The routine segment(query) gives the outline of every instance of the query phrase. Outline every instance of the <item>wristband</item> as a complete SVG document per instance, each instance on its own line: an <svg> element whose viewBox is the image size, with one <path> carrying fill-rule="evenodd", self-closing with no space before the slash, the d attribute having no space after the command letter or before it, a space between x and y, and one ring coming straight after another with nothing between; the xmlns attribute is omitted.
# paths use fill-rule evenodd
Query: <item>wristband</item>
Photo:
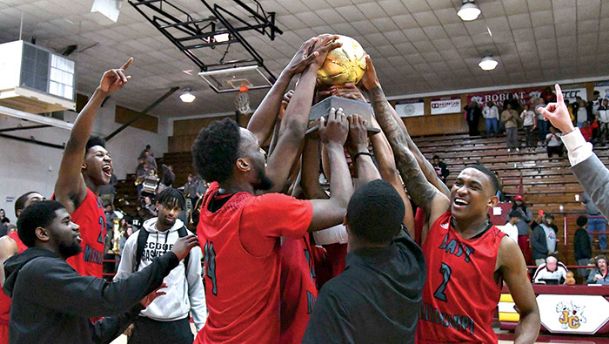
<svg viewBox="0 0 609 344"><path fill-rule="evenodd" d="M357 158L362 155L366 155L370 157L371 158L372 158L372 154L368 152L360 152L356 154L352 157L352 159L355 163L357 159Z"/></svg>

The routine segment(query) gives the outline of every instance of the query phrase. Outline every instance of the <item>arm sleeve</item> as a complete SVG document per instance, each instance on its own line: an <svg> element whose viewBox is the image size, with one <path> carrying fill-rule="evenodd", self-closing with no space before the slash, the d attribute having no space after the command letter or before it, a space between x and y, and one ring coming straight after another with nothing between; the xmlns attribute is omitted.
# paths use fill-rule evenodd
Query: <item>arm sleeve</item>
<svg viewBox="0 0 609 344"><path fill-rule="evenodd" d="M160 257L156 258L151 265L123 280L112 282L108 282L103 279L87 276L81 276L66 263L57 264L57 259L40 259L40 262L31 267L30 271L22 277L24 285L43 286L45 288L34 288L26 295L30 300L46 307L65 313L89 318L96 316L109 316L125 312L135 305L145 296L160 286L164 277L180 262L172 251Z"/></svg>
<svg viewBox="0 0 609 344"><path fill-rule="evenodd" d="M575 128L573 131L565 135L562 135L561 138L568 152L568 156L572 167L582 162L588 158L593 155L592 144L586 141L581 132L579 128Z"/></svg>
<svg viewBox="0 0 609 344"><path fill-rule="evenodd" d="M592 201L598 209L605 217L609 216L609 172L607 169L596 155L592 154L588 158L572 167L572 170L585 191L589 194Z"/></svg>
<svg viewBox="0 0 609 344"><path fill-rule="evenodd" d="M198 247L194 247L191 251L188 266L187 280L188 286L188 290L191 312L197 331L201 329L205 323L207 316L207 312L204 287L202 280L202 267L201 263L202 257L202 250Z"/></svg>
<svg viewBox="0 0 609 344"><path fill-rule="evenodd" d="M117 272L113 280L116 281L124 279L128 277L132 274L133 265L133 261L135 254L136 249L137 241L140 231L138 231L129 237L125 243L123 251L121 257Z"/></svg>
<svg viewBox="0 0 609 344"><path fill-rule="evenodd" d="M97 344L109 344L121 335L131 323L135 320L142 309L141 305L136 305L129 311L118 316L106 317L90 325L92 334L92 341Z"/></svg>
<svg viewBox="0 0 609 344"><path fill-rule="evenodd" d="M587 284L596 284L597 282L594 277L597 273L597 271L596 269L592 269L589 274L587 280Z"/></svg>
<svg viewBox="0 0 609 344"><path fill-rule="evenodd" d="M346 343L355 343L353 335L354 329L348 318L347 313L342 306L340 300L340 296L330 290L331 285L327 285L320 293L307 327L302 344L333 343L339 344Z"/></svg>
<svg viewBox="0 0 609 344"><path fill-rule="evenodd" d="M306 233L311 223L313 212L311 201L298 200L293 197L277 193L270 193L253 198L251 202L244 208L241 219L241 224L246 224L255 223L254 228L259 231L262 236L269 237L279 237L283 236L296 238L301 237Z"/></svg>

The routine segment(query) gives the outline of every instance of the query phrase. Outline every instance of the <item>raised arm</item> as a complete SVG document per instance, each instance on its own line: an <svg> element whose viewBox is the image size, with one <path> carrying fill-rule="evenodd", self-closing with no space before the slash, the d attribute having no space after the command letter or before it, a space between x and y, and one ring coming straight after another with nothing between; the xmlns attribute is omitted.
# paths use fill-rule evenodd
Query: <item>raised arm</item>
<svg viewBox="0 0 609 344"><path fill-rule="evenodd" d="M378 123L383 130L393 151L398 169L406 185L408 192L413 198L416 204L424 209L428 217L428 223L431 224L443 213L448 210L450 205L448 197L436 189L424 176L414 155L408 147L408 135L402 122L392 115L390 104L387 102L377 77L369 55L367 58L367 70L362 81L364 87L368 90Z"/></svg>
<svg viewBox="0 0 609 344"><path fill-rule="evenodd" d="M301 184L304 194L307 199L328 199L329 197L319 183L320 169L320 143L319 138L313 135L306 136L302 159L302 167Z"/></svg>
<svg viewBox="0 0 609 344"><path fill-rule="evenodd" d="M380 179L382 178L372 159L372 157L368 149L369 143L366 125L366 122L358 115L353 115L348 117L349 127L349 151L356 168L357 174L357 187L365 184L373 180Z"/></svg>
<svg viewBox="0 0 609 344"><path fill-rule="evenodd" d="M261 144L267 141L272 132L277 116L279 113L283 97L293 77L298 74L302 73L315 58L312 50L319 38L315 37L304 42L288 64L281 73L278 78L255 111L250 120L247 127L256 137Z"/></svg>
<svg viewBox="0 0 609 344"><path fill-rule="evenodd" d="M390 105L381 87L370 57L368 55L367 60L367 72L362 82L363 86L369 90L370 100L374 108L375 114L378 118L380 112L382 112L381 116L390 116L394 118L398 126L403 133L407 147L412 153L425 177L435 188L448 197L450 196L450 191L446 185L437 175L434 168L421 152L412 139L404 123L398 115L394 108ZM373 88L377 91L372 92Z"/></svg>
<svg viewBox="0 0 609 344"><path fill-rule="evenodd" d="M593 153L592 144L586 141L579 130L573 126L568 112L560 86L556 83L555 88L556 90L557 102L548 104L545 108L539 108L540 112L557 128L564 134L561 138L567 149L570 163L572 167L572 171L585 191L589 194L593 202L598 208L603 215L609 217L609 171L600 159Z"/></svg>
<svg viewBox="0 0 609 344"><path fill-rule="evenodd" d="M285 183L288 177L290 170L299 154L300 149L303 143L315 87L317 71L323 63L329 51L341 45L335 42L338 36L325 36L320 41L312 54L315 56L314 60L304 71L295 90L294 94L289 103L284 117L282 121L282 127L285 122L285 129L280 131L279 138L277 144L268 160L266 171L268 178L272 181L274 186L267 192L277 192L283 189Z"/></svg>
<svg viewBox="0 0 609 344"><path fill-rule="evenodd" d="M91 134L97 112L103 101L107 96L122 88L127 82L130 77L125 75L125 71L133 61L131 57L125 64L118 69L107 70L102 77L99 85L85 106L79 114L72 129L64 151L54 191L56 199L63 204L70 213L74 211L86 197L86 186L81 171L86 144Z"/></svg>
<svg viewBox="0 0 609 344"><path fill-rule="evenodd" d="M330 183L331 195L330 199L324 200L312 200L313 211L313 215L309 230L314 231L328 228L342 222L346 213L347 204L353 192L352 183L344 154L343 146L347 138L348 132L348 122L343 112L332 109L326 121L323 117L320 121L319 133L321 141L325 144L329 159L329 163L332 176Z"/></svg>
<svg viewBox="0 0 609 344"><path fill-rule="evenodd" d="M516 337L513 343L534 343L539 333L540 325L540 316L538 307L533 289L528 277L526 265L524 258L520 249L516 242L506 236L501 241L497 263L499 272L508 286L517 308L520 316L520 320L515 332Z"/></svg>
<svg viewBox="0 0 609 344"><path fill-rule="evenodd" d="M379 171L383 179L390 183L396 190L404 202L405 208L405 214L403 222L406 226L411 236L414 238L414 212L409 198L405 191L403 183L396 165L392 149L384 133L382 131L370 138L374 152L375 157L379 167ZM372 126L376 128L380 128L375 118L372 118Z"/></svg>

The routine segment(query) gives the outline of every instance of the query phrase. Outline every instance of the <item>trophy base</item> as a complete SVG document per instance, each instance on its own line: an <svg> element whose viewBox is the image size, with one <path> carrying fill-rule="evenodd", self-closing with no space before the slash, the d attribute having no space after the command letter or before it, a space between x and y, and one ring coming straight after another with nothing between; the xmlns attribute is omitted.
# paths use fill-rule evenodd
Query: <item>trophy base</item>
<svg viewBox="0 0 609 344"><path fill-rule="evenodd" d="M309 116L309 121L310 123L322 117L327 116L332 108L338 109L342 108L345 115L347 116L356 114L360 116L369 123L372 123L373 110L370 104L362 101L349 99L336 96L331 96L312 106ZM368 126L368 134L372 135L377 133L381 130ZM310 134L318 130L318 126L316 125L307 130L306 134Z"/></svg>

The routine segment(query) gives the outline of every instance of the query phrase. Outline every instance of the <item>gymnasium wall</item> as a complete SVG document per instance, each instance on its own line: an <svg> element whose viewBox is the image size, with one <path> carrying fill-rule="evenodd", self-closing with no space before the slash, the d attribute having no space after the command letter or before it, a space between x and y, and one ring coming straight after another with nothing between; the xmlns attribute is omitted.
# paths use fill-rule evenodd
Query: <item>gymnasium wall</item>
<svg viewBox="0 0 609 344"><path fill-rule="evenodd" d="M15 219L14 212L14 199L24 193L31 190L38 191L47 197L51 195L53 191L63 150L0 137L0 208L4 209L13 224ZM124 130L112 139L107 146L113 158L114 172L119 179L124 179L127 173L134 173L137 163L136 158L144 148L146 144L150 144L155 155L160 158L167 150L167 130L168 122L161 119L158 126L160 132L155 132L129 127ZM41 129L7 132L6 134L28 138L32 136L37 140L61 145L69 139L69 130L51 127ZM110 99L99 112L96 118L94 129L94 135L106 136L121 125L115 121L115 112L116 104ZM0 129L14 127L20 125L29 126L35 124L4 116L0 116ZM66 111L65 120L73 122L76 117L76 112Z"/></svg>

